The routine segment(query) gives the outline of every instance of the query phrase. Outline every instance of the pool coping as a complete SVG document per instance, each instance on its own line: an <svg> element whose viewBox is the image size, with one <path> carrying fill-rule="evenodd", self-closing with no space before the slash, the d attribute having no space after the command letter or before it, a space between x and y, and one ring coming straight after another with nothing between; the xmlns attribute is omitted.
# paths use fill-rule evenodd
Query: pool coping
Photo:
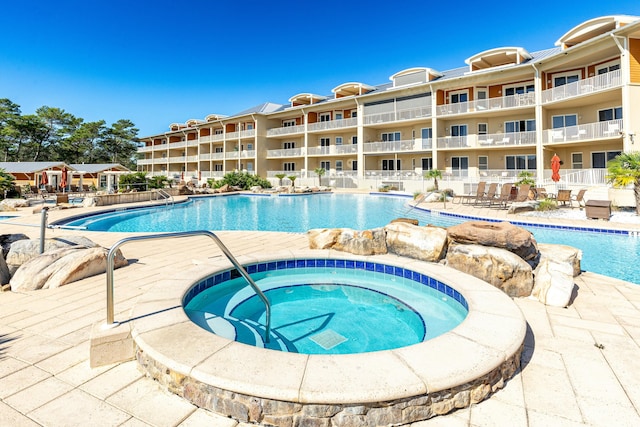
<svg viewBox="0 0 640 427"><path fill-rule="evenodd" d="M140 298L132 310L130 326L139 361L147 373L166 385L170 390L189 399L190 391L182 385L196 383L234 393L296 404L359 404L412 399L473 384L476 379L504 371L504 364L518 364L526 332L526 320L517 305L503 292L483 281L445 266L392 255L360 256L329 250L306 250L237 257L243 265L268 261L289 259L333 258L370 261L409 269L424 274L449 285L463 295L469 307L468 317L453 330L429 341L398 349L351 355L309 355L266 350L231 341L208 332L190 321L182 307L183 297L190 287L213 273L233 266L222 259L165 277ZM507 378L501 378L496 388ZM231 365L240 369L228 369Z"/></svg>

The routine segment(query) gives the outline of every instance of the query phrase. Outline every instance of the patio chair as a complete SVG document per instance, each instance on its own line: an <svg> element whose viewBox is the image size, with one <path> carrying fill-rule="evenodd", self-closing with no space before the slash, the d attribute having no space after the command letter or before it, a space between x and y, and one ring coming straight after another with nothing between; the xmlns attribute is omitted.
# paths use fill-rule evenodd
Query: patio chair
<svg viewBox="0 0 640 427"><path fill-rule="evenodd" d="M514 202L523 202L529 199L529 194L531 187L529 184L521 184L519 188L518 193Z"/></svg>
<svg viewBox="0 0 640 427"><path fill-rule="evenodd" d="M501 189L500 194L489 203L489 206L496 204L501 207L506 206L509 201L511 197L511 190L513 186L513 183L503 183Z"/></svg>
<svg viewBox="0 0 640 427"><path fill-rule="evenodd" d="M571 190L558 190L558 192L556 200L558 204L562 203L563 206L567 206L567 202L571 207Z"/></svg>
<svg viewBox="0 0 640 427"><path fill-rule="evenodd" d="M496 195L497 187L498 183L491 183L488 189L486 194L485 194L474 202L474 205L488 203L489 207L490 206L492 201L495 199Z"/></svg>
<svg viewBox="0 0 640 427"><path fill-rule="evenodd" d="M481 180L478 184L475 194L460 195L458 196L459 200L459 203L463 203L464 205L465 201L470 204L473 199L474 203L485 194L486 182Z"/></svg>
<svg viewBox="0 0 640 427"><path fill-rule="evenodd" d="M545 188L540 187L538 187L530 189L534 192L534 199L537 200L545 199L549 198L549 196Z"/></svg>
<svg viewBox="0 0 640 427"><path fill-rule="evenodd" d="M577 202L580 208L584 207L586 205L586 201L584 200L584 196L587 190L588 189L580 189L577 195L572 197L571 198L571 206L573 207L572 203L575 201L576 202Z"/></svg>

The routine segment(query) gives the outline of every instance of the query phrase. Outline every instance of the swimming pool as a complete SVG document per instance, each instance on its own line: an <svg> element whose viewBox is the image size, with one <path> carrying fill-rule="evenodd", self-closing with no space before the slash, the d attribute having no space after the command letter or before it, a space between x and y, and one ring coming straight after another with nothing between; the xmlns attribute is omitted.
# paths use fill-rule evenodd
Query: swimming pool
<svg viewBox="0 0 640 427"><path fill-rule="evenodd" d="M204 329L226 338L247 344L282 351L309 354L351 354L400 348L434 338L448 332L463 321L467 314L467 302L459 293L445 284L413 271L372 262L326 259L307 259L303 260L284 260L245 266L254 281L270 300L272 311L270 341L265 343L265 306L244 279L233 270L218 273L196 284L185 296L185 311L191 320Z"/></svg>
<svg viewBox="0 0 640 427"><path fill-rule="evenodd" d="M196 230L247 230L301 232L314 228L326 228L345 227L362 230L383 226L398 217L411 217L419 220L422 225L431 224L445 227L461 223L470 219L464 217L434 213L410 208L408 204L410 198L359 194L332 194L281 197L240 195L191 199L188 203L152 208L126 210L81 218L64 222L64 226L78 227L96 231L147 232L162 232ZM640 264L640 238L622 234L582 231L575 229L542 227L514 222L533 232L537 242L563 244L583 250L582 269L640 284L640 269L635 267ZM613 255L603 256L603 250Z"/></svg>

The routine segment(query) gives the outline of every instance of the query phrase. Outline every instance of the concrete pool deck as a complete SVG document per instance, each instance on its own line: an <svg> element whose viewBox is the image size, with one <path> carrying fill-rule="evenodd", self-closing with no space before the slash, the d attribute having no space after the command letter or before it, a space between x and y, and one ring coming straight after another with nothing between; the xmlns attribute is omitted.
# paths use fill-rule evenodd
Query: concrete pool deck
<svg viewBox="0 0 640 427"><path fill-rule="evenodd" d="M0 292L0 419L3 424L15 426L25 425L64 426L72 425L181 426L205 425L230 426L243 425L198 408L179 397L162 390L159 384L144 376L134 361L93 369L89 368L89 342L91 326L106 319L105 276L99 275L57 289L18 293ZM584 273L575 279L579 294L568 309L546 307L531 299L515 299L528 323L521 371L489 399L448 415L414 423L413 427L434 426L544 426L548 425L575 426L640 425L640 286L590 273ZM221 256L207 239L194 237L161 244L151 241L134 243L121 248L132 265L115 271L116 319L125 319L139 297L157 280L178 269L186 270ZM220 239L238 256L280 250L296 251L308 248L306 235L288 233L247 232L219 232ZM0 223L2 234L25 233L31 238L38 238L40 217L29 210L20 210L21 218ZM529 222L545 222L535 218L509 215L502 211L447 204L447 211L471 215L516 218ZM81 233L107 248L121 238L124 234L47 230L47 237ZM585 225L638 229L627 224L608 224L601 221L585 221ZM82 211L74 210L49 212L50 221ZM443 204L433 204L432 208L441 208Z"/></svg>

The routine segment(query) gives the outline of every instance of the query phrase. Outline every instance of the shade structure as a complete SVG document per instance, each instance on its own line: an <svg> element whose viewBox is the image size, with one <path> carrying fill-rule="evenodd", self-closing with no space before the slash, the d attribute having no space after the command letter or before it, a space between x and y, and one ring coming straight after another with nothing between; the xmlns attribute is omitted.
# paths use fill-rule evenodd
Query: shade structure
<svg viewBox="0 0 640 427"><path fill-rule="evenodd" d="M551 164L552 174L551 178L554 182L558 182L560 180L560 176L559 172L560 168L560 159L557 155L555 153L551 160Z"/></svg>
<svg viewBox="0 0 640 427"><path fill-rule="evenodd" d="M48 178L46 172L47 171L42 171L40 185L42 185L43 186L48 184Z"/></svg>
<svg viewBox="0 0 640 427"><path fill-rule="evenodd" d="M64 169L63 167L61 178L60 186L63 192L64 192L67 186L68 172L65 167Z"/></svg>

